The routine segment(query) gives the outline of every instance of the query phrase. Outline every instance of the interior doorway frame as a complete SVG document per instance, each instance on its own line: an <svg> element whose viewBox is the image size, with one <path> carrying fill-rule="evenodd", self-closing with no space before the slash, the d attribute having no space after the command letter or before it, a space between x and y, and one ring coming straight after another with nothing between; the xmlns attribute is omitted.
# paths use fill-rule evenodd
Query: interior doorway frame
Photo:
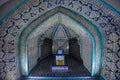
<svg viewBox="0 0 120 80"><path fill-rule="evenodd" d="M27 27L28 28L30 24L32 24L35 20L32 22L27 26L26 25L26 29L25 27L24 29L21 33L18 40L19 41L18 44L19 47L18 48L18 51L20 55L19 60L20 58L19 62L20 60L20 67L21 65L20 70L22 75L29 76L29 71L28 66L29 62L28 64L27 48L27 45L26 45L28 37L33 33L36 28L37 30L37 27L41 25L46 19L50 17L49 15L48 17L47 17L42 21L41 22L41 23L34 28L33 27L32 31L31 31L27 34L27 38L26 36L25 39L24 43L22 43L23 44L25 45L23 47L25 48L21 48L22 37L24 36L25 31L27 31ZM99 47L100 51L99 54L100 54L99 58L100 56L100 69L102 66L102 54L103 50L104 42L103 36L100 30L101 29L97 29L99 28L89 20L80 14L75 13L75 12L63 7L59 7L62 9L69 11L73 14L74 14L83 18L92 25L97 32L99 37L100 43L100 49ZM92 62L92 70L91 68L92 71L91 76L99 76L101 75L97 75L96 71L95 73L96 61L96 49L95 51L96 47L96 42L92 33L90 32L92 31L90 31L76 20L73 18L69 16L69 17L73 19L81 25L82 25L83 29L84 29L89 33L92 40L93 45L93 49ZM59 12L65 14L65 13L58 10L59 11L57 11L52 14L51 15L51 16L55 14ZM23 51L25 52L23 53L21 53L21 49L24 49ZM44 14L48 13L47 14L51 11L49 11ZM57 8L53 9L54 10ZM44 16L43 14L42 16ZM23 65L25 66L22 66Z"/></svg>

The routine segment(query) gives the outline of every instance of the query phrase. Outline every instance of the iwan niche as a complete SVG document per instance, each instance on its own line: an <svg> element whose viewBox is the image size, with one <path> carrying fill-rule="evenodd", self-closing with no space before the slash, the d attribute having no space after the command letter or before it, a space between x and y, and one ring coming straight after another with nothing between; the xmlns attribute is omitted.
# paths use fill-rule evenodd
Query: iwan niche
<svg viewBox="0 0 120 80"><path fill-rule="evenodd" d="M52 36L54 31L51 30L55 30L55 27L57 24L65 26L65 28L69 29L75 32L78 36L78 43L80 46L80 52L79 57L80 55L83 60L83 63L87 69L91 72L91 75L99 74L100 60L100 43L98 33L94 26L92 26L89 22L85 21L82 17L75 15L74 14L71 16L67 15L67 11L65 12L60 12L45 18L45 15L43 21L39 22L39 18L38 21L29 25L29 32L27 31L27 27L24 31L24 33L26 32L28 34L25 39L21 37L23 43L20 44L25 46L21 46L21 56L23 55L27 55L23 57L21 57L21 68L23 75L28 75L29 73L32 69L37 63L37 60L39 58L41 58L41 48L39 47L42 43L41 39L39 36L43 34L43 33L47 31L51 33L47 33L47 37L48 36L54 39L58 39ZM64 35L64 37L67 41L67 38L69 35ZM36 58L36 60L33 61L31 57L31 56L35 58ZM55 36L58 37L57 33L53 35ZM32 26L34 25L37 24L37 26L33 27ZM76 17L79 17L79 19L77 18L76 20ZM68 34L73 34L72 32ZM59 28L58 25L56 28ZM31 48L33 48L32 50L31 52ZM70 13L72 14L73 13L69 12ZM59 29L62 30L64 29ZM63 35L62 33L61 35ZM38 44L39 42L39 46ZM92 34L93 33L95 34ZM22 48L23 47L25 48ZM35 55L32 55L33 54ZM27 67L24 67L25 66Z"/></svg>

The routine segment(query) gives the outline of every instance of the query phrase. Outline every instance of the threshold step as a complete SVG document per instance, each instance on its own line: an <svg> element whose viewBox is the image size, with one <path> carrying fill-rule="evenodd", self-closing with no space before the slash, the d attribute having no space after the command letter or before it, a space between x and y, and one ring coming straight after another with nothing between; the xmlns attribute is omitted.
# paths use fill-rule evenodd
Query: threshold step
<svg viewBox="0 0 120 80"><path fill-rule="evenodd" d="M105 80L99 77L85 77L87 76L83 77L75 77L73 76L74 77L69 76L71 77L59 77L61 76L57 77L50 77L52 76L48 77L49 76L45 77L39 77L31 76L27 76L29 77L25 77L19 80Z"/></svg>

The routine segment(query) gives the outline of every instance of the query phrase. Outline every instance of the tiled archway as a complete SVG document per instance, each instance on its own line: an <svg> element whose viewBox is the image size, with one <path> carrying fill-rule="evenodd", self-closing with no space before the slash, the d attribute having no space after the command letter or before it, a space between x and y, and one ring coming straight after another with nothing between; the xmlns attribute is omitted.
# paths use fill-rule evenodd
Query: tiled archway
<svg viewBox="0 0 120 80"><path fill-rule="evenodd" d="M57 7L59 8L56 8L52 10L51 11L46 13L46 14L50 14L46 16L44 15L42 16L28 26L24 30L21 34L20 39L21 40L19 44L22 45L19 47L21 47L20 49L21 53L20 51L21 57L21 65L24 65L22 66L21 67L24 75L28 75L29 74L28 65L27 51L27 45L26 47L27 41L27 39L31 37L28 37L33 35L36 36L38 35L45 30L57 23L63 23L64 25L68 25L68 26L72 25L69 22L71 22L72 22L73 26L71 26L71 28L74 27L74 28L76 32L77 33L82 35L83 34L85 33L83 32L85 29L85 31L90 37L93 45L92 56L93 56L92 59L92 68L89 68L92 70L90 70L92 74L92 76L98 75L100 74L99 70L101 65L100 66L101 61L100 63L101 50L100 47L104 47L100 44L103 44L101 40L100 42L100 38L102 38L101 32L96 29L96 26L93 25L89 22L83 17L82 16L71 13L69 10L61 7ZM68 13L68 14L73 16L69 17L65 17L65 15L63 16L61 15L64 14L68 15L66 14ZM54 17L54 13L56 13L57 12L62 12L62 14L60 14L60 13L55 15ZM59 22L59 18L58 16L60 16L62 22ZM44 18L40 18L44 16ZM67 21L69 20L70 21L68 22L65 21ZM40 19L41 20L41 24L40 21ZM51 15L50 17L48 16ZM83 31L79 31L82 30L83 30ZM58 19L56 18L58 17ZM77 26L76 24L77 22ZM76 29L75 27L76 25ZM48 22L50 23L47 23ZM36 25L38 26L35 26Z"/></svg>
<svg viewBox="0 0 120 80"><path fill-rule="evenodd" d="M13 80L20 76L20 72L18 68L19 68L18 64L19 64L18 58L19 54L18 55L19 50L18 49L19 45L17 46L18 40L19 42L18 37L23 29L24 28L33 21L39 16L40 16L46 12L58 6L62 6L71 10L72 11L77 12L75 13L80 14L87 18L90 22L92 22L98 26L101 30L103 35L104 35L105 45L105 47L103 53L104 53L103 58L102 75L108 79L118 79L120 71L119 70L119 50L120 52L119 44L120 40L119 39L120 33L119 33L120 31L119 26L120 28L119 20L120 18L118 14L117 14L99 1L97 0L84 1L82 0L72 0L74 1L66 0L57 0L49 2L50 1L42 1L38 0L34 1L35 0L30 0L20 7L4 21L0 24L1 28L1 32L0 36L1 42L1 58L0 58L2 65L1 71L2 75L2 79L13 79ZM10 77L14 75L16 77ZM110 54L110 55L107 54L111 53Z"/></svg>

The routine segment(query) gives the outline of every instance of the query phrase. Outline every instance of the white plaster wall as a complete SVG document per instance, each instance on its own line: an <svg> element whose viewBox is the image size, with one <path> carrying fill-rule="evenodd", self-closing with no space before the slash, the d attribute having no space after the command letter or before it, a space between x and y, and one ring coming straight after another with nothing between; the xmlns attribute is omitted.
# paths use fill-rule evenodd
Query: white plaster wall
<svg viewBox="0 0 120 80"><path fill-rule="evenodd" d="M91 72L92 64L92 55L93 49L92 51L93 47L93 44L92 44L90 39L89 36L88 37L84 37L82 38L81 51L82 54L81 54L83 61L84 66L88 69L89 72Z"/></svg>
<svg viewBox="0 0 120 80"><path fill-rule="evenodd" d="M38 55L38 50L37 37L32 37L34 38L29 39L27 43L27 48L28 60L29 70L30 72L37 63Z"/></svg>

